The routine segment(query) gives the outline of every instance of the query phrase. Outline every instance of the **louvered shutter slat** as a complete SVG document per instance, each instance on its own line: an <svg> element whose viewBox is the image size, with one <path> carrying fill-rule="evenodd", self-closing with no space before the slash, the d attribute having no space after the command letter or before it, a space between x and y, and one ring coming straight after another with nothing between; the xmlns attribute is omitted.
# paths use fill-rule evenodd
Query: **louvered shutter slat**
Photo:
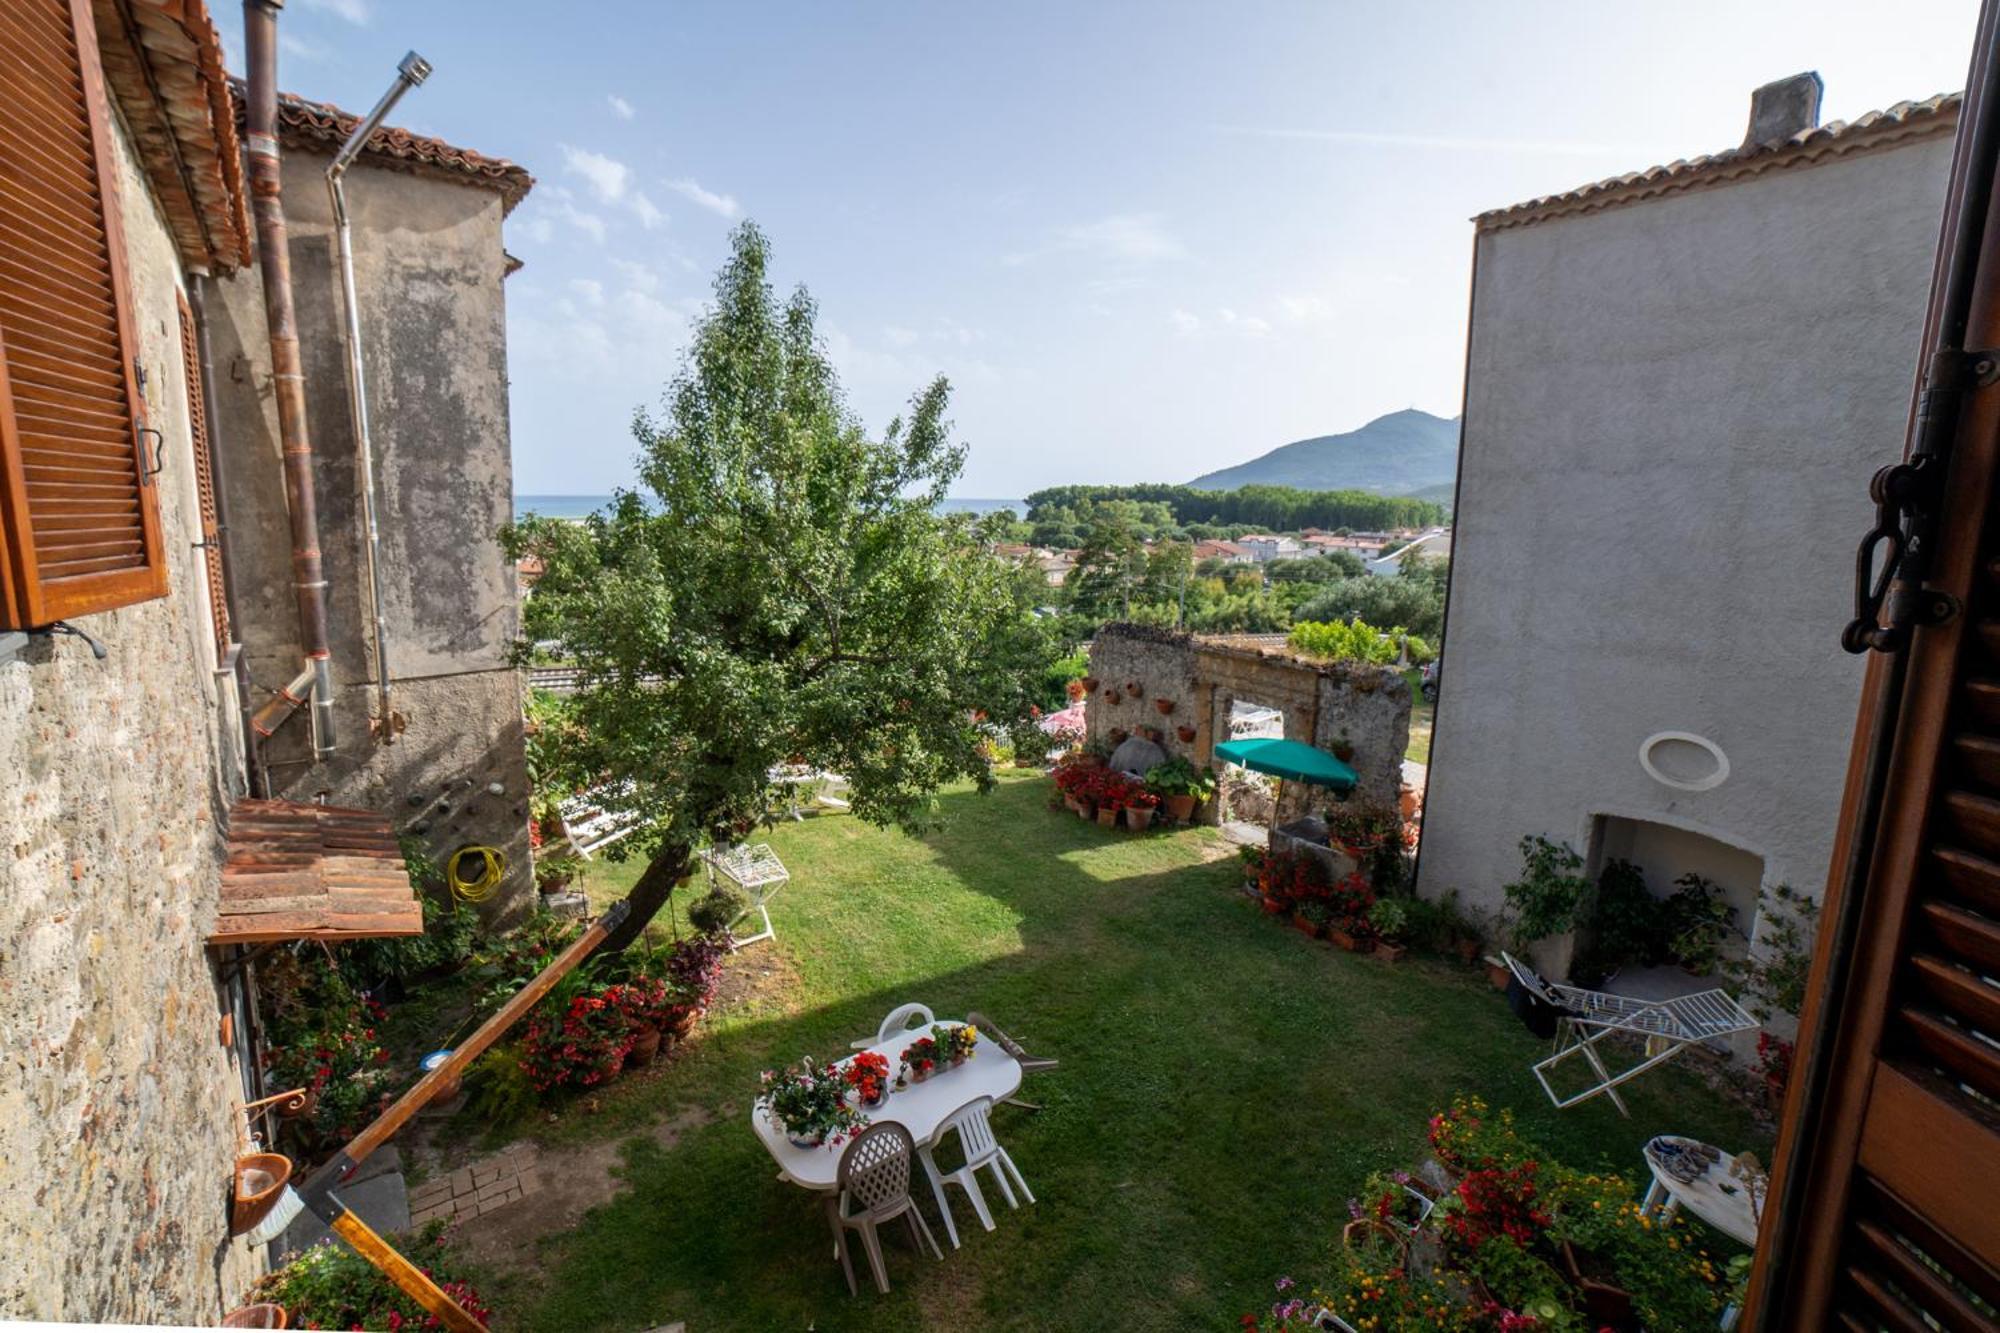
<svg viewBox="0 0 2000 1333"><path fill-rule="evenodd" d="M9 109L0 127L0 347L0 511L6 541L0 572L0 625L29 626L156 597L166 590L157 508L136 433L141 408L134 385L110 129L88 0L13 0L0 15L0 43L9 53L0 73L0 99Z"/></svg>
<svg viewBox="0 0 2000 1333"><path fill-rule="evenodd" d="M232 636L222 556L220 506L214 471L213 446L207 418L196 325L186 299L177 300L183 372L195 466L195 477L202 530L204 566L211 616L211 622L218 663L226 656Z"/></svg>

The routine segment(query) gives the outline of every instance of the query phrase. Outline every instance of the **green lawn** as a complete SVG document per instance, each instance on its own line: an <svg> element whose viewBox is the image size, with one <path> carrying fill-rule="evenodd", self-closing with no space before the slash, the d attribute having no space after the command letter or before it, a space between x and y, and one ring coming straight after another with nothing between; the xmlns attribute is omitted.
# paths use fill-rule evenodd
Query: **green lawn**
<svg viewBox="0 0 2000 1333"><path fill-rule="evenodd" d="M1337 952L1272 923L1237 892L1238 868L1205 831L1131 837L1046 810L1047 781L1009 774L991 797L958 790L943 797L948 829L919 841L841 816L782 826L769 836L794 876L774 907L780 937L743 955L764 977L754 992L712 1015L697 1041L665 1075L614 1085L595 1110L539 1127L551 1146L625 1137L622 1193L543 1246L540 1270L498 1278L491 1293L511 1328L634 1330L681 1318L693 1329L1223 1328L1263 1304L1281 1274L1309 1280L1346 1218L1346 1200L1370 1170L1418 1161L1427 1114L1464 1090L1519 1110L1525 1129L1570 1163L1634 1170L1645 1138L1666 1129L1762 1151L1748 1115L1671 1066L1634 1086L1630 1122L1601 1101L1560 1115L1549 1108L1528 1070L1544 1046L1522 1030L1480 974L1435 962L1385 963ZM1063 1067L1029 1082L1041 1113L1001 1108L995 1125L1040 1200L1016 1213L1000 1208L996 1233L982 1233L959 1200L964 1247L939 1264L890 1239L891 1296L847 1295L816 1200L779 1180L747 1121L758 1069L805 1055L835 1056L904 1000L922 1000L943 1017L980 1009ZM664 1149L646 1130L699 1107L714 1116ZM637 867L598 870L592 892L614 896Z"/></svg>

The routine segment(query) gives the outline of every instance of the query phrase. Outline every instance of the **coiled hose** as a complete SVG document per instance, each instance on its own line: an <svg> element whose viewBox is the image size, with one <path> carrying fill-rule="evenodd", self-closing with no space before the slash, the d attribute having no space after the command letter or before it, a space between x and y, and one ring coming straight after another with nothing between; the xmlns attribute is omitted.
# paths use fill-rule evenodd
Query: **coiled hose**
<svg viewBox="0 0 2000 1333"><path fill-rule="evenodd" d="M447 878L451 893L457 901L470 904L482 903L496 892L506 873L506 855L497 848L483 845L472 845L461 849L452 856L448 865ZM476 874L467 875L476 869Z"/></svg>

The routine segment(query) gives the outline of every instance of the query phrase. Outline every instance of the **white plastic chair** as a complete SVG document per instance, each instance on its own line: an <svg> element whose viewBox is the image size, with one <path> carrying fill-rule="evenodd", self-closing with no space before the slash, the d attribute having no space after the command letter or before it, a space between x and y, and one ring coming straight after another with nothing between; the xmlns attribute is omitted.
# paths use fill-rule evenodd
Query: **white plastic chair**
<svg viewBox="0 0 2000 1333"><path fill-rule="evenodd" d="M907 1128L895 1121L877 1122L854 1138L843 1152L838 1171L838 1194L826 1200L826 1210L835 1235L836 1252L852 1294L858 1294L846 1232L859 1231L877 1289L886 1295L889 1287L879 1236L879 1225L903 1217L921 1254L925 1244L941 1262L942 1254L909 1191L913 1140Z"/></svg>
<svg viewBox="0 0 2000 1333"><path fill-rule="evenodd" d="M955 1249L961 1244L943 1186L955 1183L965 1191L983 1228L990 1232L996 1228L974 1172L981 1167L990 1169L1009 1207L1019 1209L1012 1185L1017 1185L1028 1203L1036 1202L1027 1184L1005 1149L998 1143L990 1127L991 1097L981 1097L965 1105L939 1126L932 1139L917 1150L930 1182L949 1237ZM958 1134L965 1159L963 1165L950 1173L941 1172L933 1152L954 1131Z"/></svg>
<svg viewBox="0 0 2000 1333"><path fill-rule="evenodd" d="M925 1006L916 1002L897 1006L883 1021L874 1037L854 1040L850 1044L851 1049L864 1050L889 1041L898 1034L927 1029L935 1022L932 1012ZM919 1020L913 1027L909 1022L912 1018Z"/></svg>

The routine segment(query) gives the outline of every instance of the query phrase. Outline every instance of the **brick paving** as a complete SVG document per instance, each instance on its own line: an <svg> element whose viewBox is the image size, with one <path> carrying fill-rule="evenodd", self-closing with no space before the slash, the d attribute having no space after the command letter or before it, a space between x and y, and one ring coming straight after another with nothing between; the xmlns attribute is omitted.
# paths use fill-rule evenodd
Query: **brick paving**
<svg viewBox="0 0 2000 1333"><path fill-rule="evenodd" d="M541 1188L537 1149L531 1144L516 1144L490 1157L479 1159L444 1176L429 1179L409 1190L409 1206L412 1225L420 1226L436 1218L465 1220L495 1211L538 1192Z"/></svg>

